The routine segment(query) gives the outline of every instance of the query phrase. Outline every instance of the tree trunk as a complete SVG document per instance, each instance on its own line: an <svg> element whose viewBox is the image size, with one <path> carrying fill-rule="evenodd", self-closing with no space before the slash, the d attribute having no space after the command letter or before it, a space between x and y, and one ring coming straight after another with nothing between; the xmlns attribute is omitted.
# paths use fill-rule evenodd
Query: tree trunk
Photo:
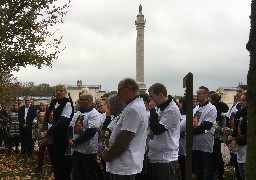
<svg viewBox="0 0 256 180"><path fill-rule="evenodd" d="M250 32L249 41L246 47L247 49L250 53L250 64L248 73L247 78L248 89L247 93L248 111L248 115L247 136L247 146L246 167L246 179L255 179L256 175L256 0L252 0L251 5L251 28Z"/></svg>

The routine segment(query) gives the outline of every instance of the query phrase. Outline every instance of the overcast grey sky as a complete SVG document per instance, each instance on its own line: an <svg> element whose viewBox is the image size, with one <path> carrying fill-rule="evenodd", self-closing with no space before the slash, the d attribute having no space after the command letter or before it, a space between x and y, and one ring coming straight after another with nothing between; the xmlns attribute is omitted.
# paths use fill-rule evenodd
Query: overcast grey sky
<svg viewBox="0 0 256 180"><path fill-rule="evenodd" d="M215 90L220 87L228 87L235 86L240 82L246 83L246 78L249 66L249 52L244 48L248 40L250 25L250 0L163 0L159 1L147 0L95 0L91 1L77 0L72 0L71 5L64 24L56 26L56 34L63 37L62 47L67 47L53 64L53 68L44 67L40 70L34 67L22 68L19 72L14 74L21 82L33 82L37 84L46 83L52 85L59 83L75 85L77 80L82 80L85 85L102 85L102 90L109 91L117 89L118 82L125 77L136 77L136 30L135 23L136 17L139 12L139 3L143 7L142 12L146 20L145 30L145 53L144 58L145 70L145 83L148 87L156 82L165 84L170 95L182 95L184 91L183 86L183 77L190 71L194 76L194 91L201 85L205 85L211 90Z"/></svg>

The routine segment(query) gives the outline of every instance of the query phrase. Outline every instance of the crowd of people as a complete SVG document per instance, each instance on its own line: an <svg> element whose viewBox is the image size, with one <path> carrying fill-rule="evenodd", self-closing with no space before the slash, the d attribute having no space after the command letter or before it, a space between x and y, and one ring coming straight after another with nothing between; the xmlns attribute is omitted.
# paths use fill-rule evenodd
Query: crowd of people
<svg viewBox="0 0 256 180"><path fill-rule="evenodd" d="M186 96L175 99L169 95L165 86L159 82L150 86L147 93L139 91L139 87L135 80L130 78L124 78L119 82L117 93L110 96L105 95L95 101L93 96L88 89L83 89L74 104L72 100L68 95L66 86L62 84L56 84L56 92L49 105L45 101L40 102L39 109L32 105L30 97L26 96L24 100L24 105L20 107L20 102L15 100L12 107L8 113L0 104L0 129L1 145L6 145L9 153L17 152L23 157L32 157L36 139L38 143L39 148L38 157L38 165L34 172L41 172L43 168L45 151L47 150L50 158L55 180L67 180L71 179L78 180L138 180L142 179L155 180L173 180L180 176L184 180L186 175ZM230 107L221 101L221 96L204 86L200 86L197 91L197 101L193 108L193 126L192 169L196 179L201 180L212 180L217 179L222 180L224 176L224 164L221 145L226 144L230 151L231 160L229 164L235 166L237 180L245 180L246 144L247 122L247 110L246 85L238 85L234 104ZM3 130L6 125L7 133Z"/></svg>

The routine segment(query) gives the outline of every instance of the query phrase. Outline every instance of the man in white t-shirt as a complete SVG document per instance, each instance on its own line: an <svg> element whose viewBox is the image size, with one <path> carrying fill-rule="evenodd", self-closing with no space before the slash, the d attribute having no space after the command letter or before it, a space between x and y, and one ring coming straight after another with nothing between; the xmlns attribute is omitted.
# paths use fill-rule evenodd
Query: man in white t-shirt
<svg viewBox="0 0 256 180"><path fill-rule="evenodd" d="M195 161L195 164L197 172L197 176L198 180L202 180L206 179L209 180L213 180L214 178L212 166L212 157L214 141L214 137L213 134L215 130L213 124L215 123L217 115L217 111L214 105L211 104L208 99L209 99L209 89L206 87L202 86L201 85L197 91L197 102L199 103L193 110L194 117L193 122L194 126L193 131L193 157Z"/></svg>
<svg viewBox="0 0 256 180"><path fill-rule="evenodd" d="M72 133L69 139L69 143L71 146L73 151L72 160L73 160L74 174L75 179L88 179L92 180L97 179L97 169L96 171L97 164L96 157L98 149L98 135L96 127L100 125L100 121L101 117L99 112L93 107L93 96L89 93L84 93L80 95L78 102L79 102L79 110L75 114L70 124L69 131L71 127L71 131Z"/></svg>
<svg viewBox="0 0 256 180"><path fill-rule="evenodd" d="M229 131L227 131L228 129L233 131L234 127L236 123L234 118L236 114L241 108L240 101L242 94L243 91L247 90L247 85L245 85L241 84L237 86L236 92L235 101L229 109L227 113L227 128L224 129L228 132L226 133L233 133ZM240 174L237 162L237 154L231 150L230 153L230 162L227 164L235 167L236 174L236 178L239 180L240 180Z"/></svg>
<svg viewBox="0 0 256 180"><path fill-rule="evenodd" d="M163 180L176 179L175 174L174 164L178 159L179 143L180 133L180 117L181 115L178 107L171 96L168 97L166 88L163 84L155 83L148 89L150 100L149 108L150 112L149 125L150 129L154 135L153 139L149 141L148 148L149 146L148 159L149 161L147 170L148 180Z"/></svg>
<svg viewBox="0 0 256 180"><path fill-rule="evenodd" d="M119 118L111 134L109 142L110 148L105 150L103 154L103 158L107 163L107 171L113 175L113 180L135 180L136 174L141 172L143 166L143 162L145 150L148 123L148 119L146 109L142 98L139 97L139 88L137 84L134 79L129 78L125 78L119 82L118 87L118 95L120 98L126 105Z"/></svg>

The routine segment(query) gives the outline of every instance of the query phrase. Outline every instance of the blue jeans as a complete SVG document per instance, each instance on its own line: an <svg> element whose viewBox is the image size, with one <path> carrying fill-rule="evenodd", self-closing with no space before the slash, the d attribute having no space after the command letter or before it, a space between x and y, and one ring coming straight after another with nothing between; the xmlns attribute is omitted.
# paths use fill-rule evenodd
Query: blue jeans
<svg viewBox="0 0 256 180"><path fill-rule="evenodd" d="M200 151L198 150L193 150L193 154L196 165L197 176L198 180L214 180L213 170L212 165L212 153Z"/></svg>
<svg viewBox="0 0 256 180"><path fill-rule="evenodd" d="M245 163L238 163L239 170L240 174L241 180L245 180Z"/></svg>

